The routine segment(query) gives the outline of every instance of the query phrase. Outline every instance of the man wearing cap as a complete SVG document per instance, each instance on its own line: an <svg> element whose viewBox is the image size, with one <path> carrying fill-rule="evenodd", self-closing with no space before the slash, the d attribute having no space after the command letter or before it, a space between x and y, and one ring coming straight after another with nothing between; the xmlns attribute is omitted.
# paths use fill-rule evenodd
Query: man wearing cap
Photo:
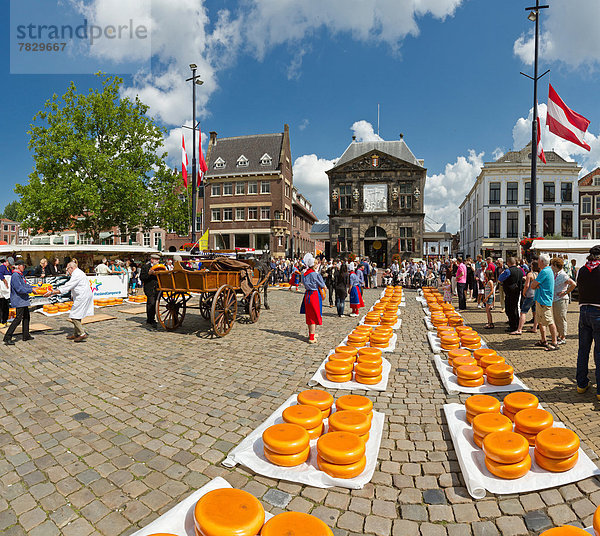
<svg viewBox="0 0 600 536"><path fill-rule="evenodd" d="M34 340L29 331L30 318L29 303L29 293L33 292L33 287L26 283L23 274L25 263L21 257L15 261L15 269L11 275L10 292L10 301L12 306L16 308L16 313L15 318L8 328L3 340L6 345L12 345L16 344L12 340L12 336L19 324L22 324L22 341Z"/></svg>
<svg viewBox="0 0 600 536"><path fill-rule="evenodd" d="M6 327L9 315L10 301L10 277L12 274L12 265L15 260L10 257L8 258L0 258L0 328Z"/></svg>
<svg viewBox="0 0 600 536"><path fill-rule="evenodd" d="M146 323L151 326L155 327L157 326L156 315L156 300L158 292L158 281L153 269L159 262L160 258L160 254L152 254L150 257L150 261L142 266L140 274L140 279L143 285L144 292L147 297L146 307L147 317Z"/></svg>

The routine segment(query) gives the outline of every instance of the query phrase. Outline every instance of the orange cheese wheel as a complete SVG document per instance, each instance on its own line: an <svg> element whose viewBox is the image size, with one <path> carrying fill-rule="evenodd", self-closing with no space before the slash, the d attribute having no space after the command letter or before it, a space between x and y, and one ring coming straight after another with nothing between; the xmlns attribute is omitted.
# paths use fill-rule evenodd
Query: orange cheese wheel
<svg viewBox="0 0 600 536"><path fill-rule="evenodd" d="M466 349L471 350L475 350L480 348L481 346L481 342L472 342L470 343L462 343L462 346Z"/></svg>
<svg viewBox="0 0 600 536"><path fill-rule="evenodd" d="M265 518L265 512L260 502L250 493L234 488L223 488L208 492L198 500L194 509L195 526L203 536L222 536L226 534L234 534L238 536L254 536L259 533Z"/></svg>
<svg viewBox="0 0 600 536"><path fill-rule="evenodd" d="M530 409L537 408L539 404L539 399L533 394L526 392L522 392L518 392L510 393L506 395L503 402L505 407L513 414L523 409Z"/></svg>
<svg viewBox="0 0 600 536"><path fill-rule="evenodd" d="M569 457L562 459L558 459L548 458L544 456L536 449L534 449L534 456L537 465L546 470L552 472L564 472L569 470L575 466L578 460L578 452Z"/></svg>
<svg viewBox="0 0 600 536"><path fill-rule="evenodd" d="M324 367L327 373L334 374L347 374L353 371L353 363L338 361L327 361Z"/></svg>
<svg viewBox="0 0 600 536"><path fill-rule="evenodd" d="M595 533L596 536L600 536L600 505L595 511L593 518L593 529Z"/></svg>
<svg viewBox="0 0 600 536"><path fill-rule="evenodd" d="M331 413L331 408L330 408L326 410L321 410L321 411L323 418L324 419L328 418Z"/></svg>
<svg viewBox="0 0 600 536"><path fill-rule="evenodd" d="M371 341L370 346L375 348L384 349L388 348L389 344L389 341L381 343L376 342L372 342Z"/></svg>
<svg viewBox="0 0 600 536"><path fill-rule="evenodd" d="M393 335L394 331L391 327L383 326L378 326L373 330L372 334L376 335L387 336L391 337Z"/></svg>
<svg viewBox="0 0 600 536"><path fill-rule="evenodd" d="M382 357L377 357L370 355L365 355L361 356L359 355L357 359L358 363L367 363L373 365L382 365L383 362ZM376 350L380 352L382 351L380 348L370 347L367 349Z"/></svg>
<svg viewBox="0 0 600 536"><path fill-rule="evenodd" d="M436 330L438 337L442 335L443 334L456 335L456 332L455 328L448 326L441 326L436 328Z"/></svg>
<svg viewBox="0 0 600 536"><path fill-rule="evenodd" d="M460 342L460 340L458 336L454 335L448 335L444 334L440 337L440 341L443 343L450 344L456 344Z"/></svg>
<svg viewBox="0 0 600 536"><path fill-rule="evenodd" d="M460 317L453 317L455 316L448 318L448 324L451 326L459 326L463 324L463 319Z"/></svg>
<svg viewBox="0 0 600 536"><path fill-rule="evenodd" d="M270 426L263 432L262 437L264 445L271 451L275 453L287 455L292 454L297 454L305 450L309 444L309 437L306 429L298 425L289 423L282 423Z"/></svg>
<svg viewBox="0 0 600 536"><path fill-rule="evenodd" d="M363 324L364 325L358 325L353 331L357 333L363 332L365 333L369 333L371 332L373 328L371 326L367 326Z"/></svg>
<svg viewBox="0 0 600 536"><path fill-rule="evenodd" d="M514 420L515 414L511 412L505 407L503 407L502 410L502 414L506 416L512 421L514 422ZM501 381L505 381L503 380L498 380Z"/></svg>
<svg viewBox="0 0 600 536"><path fill-rule="evenodd" d="M379 325L379 319L370 319L366 318L364 321L364 322L366 325L375 326Z"/></svg>
<svg viewBox="0 0 600 536"><path fill-rule="evenodd" d="M58 304L58 309L60 312L64 312L69 310L70 308L71 307L67 304L66 304L60 303L62 304Z"/></svg>
<svg viewBox="0 0 600 536"><path fill-rule="evenodd" d="M465 333L461 333L463 334L460 334L461 343L464 345L468 344L479 343L481 339L479 335L475 334Z"/></svg>
<svg viewBox="0 0 600 536"><path fill-rule="evenodd" d="M284 455L275 453L271 451L266 447L264 447L264 454L266 459L273 464L284 467L291 467L299 465L303 463L307 460L310 453L310 447L308 447L301 452L296 454Z"/></svg>
<svg viewBox="0 0 600 536"><path fill-rule="evenodd" d="M480 349L475 350L473 355L476 360L479 361L482 357L487 356L494 356L498 354L495 350L488 348L480 348Z"/></svg>
<svg viewBox="0 0 600 536"><path fill-rule="evenodd" d="M457 369L457 374L456 372L457 377L462 379L473 380L478 379L483 377L483 370L481 367L474 365L461 365Z"/></svg>
<svg viewBox="0 0 600 536"><path fill-rule="evenodd" d="M483 438L489 434L495 432L512 432L512 422L505 416L498 413L480 413L473 418L472 427L473 425L473 432Z"/></svg>
<svg viewBox="0 0 600 536"><path fill-rule="evenodd" d="M330 431L339 431L353 433L359 435L363 435L369 432L371 424L366 414L352 410L342 410L332 414L328 422Z"/></svg>
<svg viewBox="0 0 600 536"><path fill-rule="evenodd" d="M513 382L513 376L507 377L509 378L504 378L500 379L487 376L487 380L490 385L500 386L509 385Z"/></svg>
<svg viewBox="0 0 600 536"><path fill-rule="evenodd" d="M530 446L535 446L535 442L536 436L538 434L532 434L521 430L517 427L515 425L514 432L517 433L523 436L528 442Z"/></svg>
<svg viewBox="0 0 600 536"><path fill-rule="evenodd" d="M450 365L452 365L454 359L459 357L461 358L465 358L469 360L472 358L471 353L469 350L463 349L458 349L456 350L452 350L448 352L448 361Z"/></svg>
<svg viewBox="0 0 600 536"><path fill-rule="evenodd" d="M326 379L333 382L338 383L342 383L347 382L352 380L352 372L350 372L346 374L331 374L327 372L326 373Z"/></svg>
<svg viewBox="0 0 600 536"><path fill-rule="evenodd" d="M523 461L528 454L529 450L529 445L526 439L522 436L513 432L494 432L485 436L483 443L483 450L487 457L496 462L503 464L513 464Z"/></svg>
<svg viewBox="0 0 600 536"><path fill-rule="evenodd" d="M370 348L363 348L359 350L358 355L358 359L360 363L362 357L366 359L364 360L368 360L365 358L381 358L382 356L382 351L378 349Z"/></svg>
<svg viewBox="0 0 600 536"><path fill-rule="evenodd" d="M480 413L499 413L501 405L499 400L489 395L476 394L469 397L465 402L466 410L476 415Z"/></svg>
<svg viewBox="0 0 600 536"><path fill-rule="evenodd" d="M363 413L370 414L373 409L373 402L368 398L364 396L360 395L344 395L336 399L335 405L337 410L354 410L359 411Z"/></svg>
<svg viewBox="0 0 600 536"><path fill-rule="evenodd" d="M488 378L501 379L511 378L514 373L513 367L505 363L489 365L486 369L486 374Z"/></svg>
<svg viewBox="0 0 600 536"><path fill-rule="evenodd" d="M586 530L574 526L568 525L563 525L558 527L552 528L543 532L538 536L590 536ZM598 533L595 534L598 536Z"/></svg>
<svg viewBox="0 0 600 536"><path fill-rule="evenodd" d="M342 345L337 347L336 346L335 353L351 355L352 356L356 356L358 351L357 349L351 346L346 346Z"/></svg>
<svg viewBox="0 0 600 536"><path fill-rule="evenodd" d="M452 359L452 367L457 368L464 365L468 365L471 366L476 365L476 361L470 356L459 356Z"/></svg>
<svg viewBox="0 0 600 536"><path fill-rule="evenodd" d="M544 429L552 427L554 421L552 416L547 410L536 408L534 409L528 409L522 410L515 414L514 423L520 430L529 434L536 434Z"/></svg>
<svg viewBox="0 0 600 536"><path fill-rule="evenodd" d="M462 334L476 334L475 330L472 327L468 326L458 326L455 330L458 334L462 336Z"/></svg>
<svg viewBox="0 0 600 536"><path fill-rule="evenodd" d="M477 447L482 448L483 444L483 437L479 436L479 435L474 433L473 436L474 443L475 443Z"/></svg>
<svg viewBox="0 0 600 536"><path fill-rule="evenodd" d="M539 453L548 458L557 459L567 458L575 454L578 450L580 446L580 440L576 433L566 428L548 428L539 432L536 437L536 449Z"/></svg>
<svg viewBox="0 0 600 536"><path fill-rule="evenodd" d="M320 469L327 474L335 478L342 478L346 479L353 478L361 474L364 470L366 466L366 457L364 456L355 462L350 464L336 464L329 462L319 455L317 457L317 464ZM362 443L364 447L365 442L361 440L358 436L354 436Z"/></svg>
<svg viewBox="0 0 600 536"><path fill-rule="evenodd" d="M342 354L334 353L328 356L328 361L333 362L339 362L343 363L350 364L352 367L355 361L355 356L353 356L346 354Z"/></svg>
<svg viewBox="0 0 600 536"><path fill-rule="evenodd" d="M480 366L484 368L484 369L493 364L505 363L505 359L503 357L496 355L485 355L480 358Z"/></svg>
<svg viewBox="0 0 600 536"><path fill-rule="evenodd" d="M285 422L299 425L306 429L312 429L318 426L322 423L322 414L320 409L314 406L298 404L290 406L284 409L282 413L282 417Z"/></svg>
<svg viewBox="0 0 600 536"><path fill-rule="evenodd" d="M347 337L347 340L349 345L353 345L357 343L363 345L367 342L368 338L368 335L360 334L354 334L350 333Z"/></svg>
<svg viewBox="0 0 600 536"><path fill-rule="evenodd" d="M482 377L475 379L466 379L459 377L457 377L457 384L466 387L478 387L484 384L484 378Z"/></svg>
<svg viewBox="0 0 600 536"><path fill-rule="evenodd" d="M369 363L358 363L355 368L355 374L365 377L371 377L380 376L382 373L382 365L377 365Z"/></svg>
<svg viewBox="0 0 600 536"><path fill-rule="evenodd" d="M307 429L307 431L309 435L309 439L312 440L316 439L321 436L324 432L325 427L324 423L322 423L316 427L311 429Z"/></svg>
<svg viewBox="0 0 600 536"><path fill-rule="evenodd" d="M324 460L334 464L352 464L358 461L365 456L365 444L356 434L347 432L330 432L321 436L317 442L317 452Z"/></svg>
<svg viewBox="0 0 600 536"><path fill-rule="evenodd" d="M377 376L364 376L357 373L355 375L355 381L362 384L369 385L373 385L377 384L382 381L383 377L381 374Z"/></svg>
<svg viewBox="0 0 600 536"><path fill-rule="evenodd" d="M309 390L305 390L299 393L297 397L298 404L313 406L319 408L321 411L330 409L334 401L333 396L325 391L317 389L311 389Z"/></svg>
<svg viewBox="0 0 600 536"><path fill-rule="evenodd" d="M316 517L302 512L284 512L273 517L265 523L260 532L260 536L333 536L332 530L322 521Z"/></svg>
<svg viewBox="0 0 600 536"><path fill-rule="evenodd" d="M489 471L495 476L505 479L515 479L523 477L531 469L531 458L529 454L527 454L524 459L518 462L506 464L504 463L499 463L486 456L485 459L485 464ZM485 452L485 438L483 441L484 450Z"/></svg>
<svg viewBox="0 0 600 536"><path fill-rule="evenodd" d="M348 340L347 342L349 346L354 346L357 350L367 345L369 341L367 340L359 342L356 342Z"/></svg>

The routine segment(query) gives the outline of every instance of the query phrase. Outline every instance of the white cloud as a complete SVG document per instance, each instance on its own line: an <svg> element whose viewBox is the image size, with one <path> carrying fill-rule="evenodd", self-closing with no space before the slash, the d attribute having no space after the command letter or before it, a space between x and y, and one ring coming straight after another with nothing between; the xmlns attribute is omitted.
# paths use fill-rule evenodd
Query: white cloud
<svg viewBox="0 0 600 536"><path fill-rule="evenodd" d="M325 172L333 167L337 161L337 159L330 160L321 158L314 154L309 154L298 157L293 163L294 184L298 189L312 204L314 212L319 219L327 218L329 210L329 183L327 174Z"/></svg>
<svg viewBox="0 0 600 536"><path fill-rule="evenodd" d="M300 78L301 74L302 61L308 50L304 48L300 48L295 52L289 65L287 69L287 80L297 80Z"/></svg>
<svg viewBox="0 0 600 536"><path fill-rule="evenodd" d="M584 65L592 66L600 64L600 41L598 37L598 22L600 18L600 2L585 0L553 0L550 8L541 10L540 19L540 59L547 61L557 61L562 62L572 67L578 67ZM534 23L531 23L532 29L518 38L515 42L513 48L515 55L528 65L533 64L534 56Z"/></svg>
<svg viewBox="0 0 600 536"><path fill-rule="evenodd" d="M458 207L474 183L483 165L484 152L477 153L471 148L467 157L459 156L455 162L446 164L444 171L445 172L427 177L424 196L425 211L427 216L441 224L446 223L448 231L455 232L459 226L459 214Z"/></svg>
<svg viewBox="0 0 600 536"><path fill-rule="evenodd" d="M309 126L310 122L307 118L306 118L302 120L299 126L298 125L299 130L303 131L304 130Z"/></svg>
<svg viewBox="0 0 600 536"><path fill-rule="evenodd" d="M356 136L356 141L360 142L377 141L384 141L376 132L375 134L372 124L365 120L361 120L354 123L350 128L353 132L354 136Z"/></svg>

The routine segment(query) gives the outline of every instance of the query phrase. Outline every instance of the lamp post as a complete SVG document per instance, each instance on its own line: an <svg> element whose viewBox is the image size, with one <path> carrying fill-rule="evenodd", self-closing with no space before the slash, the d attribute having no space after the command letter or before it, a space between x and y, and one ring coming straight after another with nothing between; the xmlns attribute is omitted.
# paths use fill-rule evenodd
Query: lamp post
<svg viewBox="0 0 600 536"><path fill-rule="evenodd" d="M192 63L189 68L192 70L192 77L185 80L188 81L192 81L192 94L193 108L192 115L193 119L192 130L193 135L192 142L192 222L191 241L194 245L196 241L197 198L197 178L196 155L196 85L202 85L203 81L196 74L197 65ZM202 219L204 216L204 200L203 198Z"/></svg>
<svg viewBox="0 0 600 536"><path fill-rule="evenodd" d="M537 152L537 81L549 72L548 70L540 76L538 76L538 61L539 39L539 19L540 9L548 8L550 5L540 5L538 0L535 6L524 8L529 11L528 18L530 21L535 22L534 61L534 75L533 77L521 72L525 76L531 79L534 85L533 94L532 144L531 161L530 205L530 237L535 237L537 233L536 226L536 194Z"/></svg>

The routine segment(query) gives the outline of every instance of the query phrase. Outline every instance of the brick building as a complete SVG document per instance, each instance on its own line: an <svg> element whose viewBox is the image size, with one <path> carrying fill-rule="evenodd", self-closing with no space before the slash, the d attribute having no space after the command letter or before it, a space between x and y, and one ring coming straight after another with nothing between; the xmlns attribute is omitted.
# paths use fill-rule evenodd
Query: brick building
<svg viewBox="0 0 600 536"><path fill-rule="evenodd" d="M24 244L28 243L28 236L27 231L25 228L22 233L19 223L8 219L2 218L0 221L0 240L9 244Z"/></svg>
<svg viewBox="0 0 600 536"><path fill-rule="evenodd" d="M578 180L579 198L579 209L580 237L583 239L600 239L600 167L594 170Z"/></svg>
<svg viewBox="0 0 600 536"><path fill-rule="evenodd" d="M293 216L293 256L301 258L308 252L315 254L315 239L310 235L313 224L318 220L313 212L311 203L294 187L292 192Z"/></svg>

